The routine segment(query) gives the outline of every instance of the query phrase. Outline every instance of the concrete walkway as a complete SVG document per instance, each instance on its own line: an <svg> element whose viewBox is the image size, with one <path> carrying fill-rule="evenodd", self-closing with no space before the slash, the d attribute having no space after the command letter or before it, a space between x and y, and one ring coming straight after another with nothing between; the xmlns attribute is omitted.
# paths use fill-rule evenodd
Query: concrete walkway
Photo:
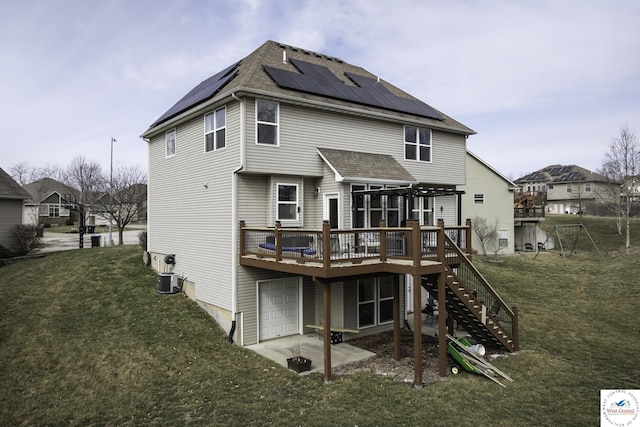
<svg viewBox="0 0 640 427"><path fill-rule="evenodd" d="M44 234L41 241L46 245L33 253L45 253L66 250L79 249L79 234L75 233L57 233L49 229L45 229ZM128 245L139 244L138 233L144 229L133 229L125 228L123 235L123 244ZM86 233L84 236L84 249L92 248L91 236L100 236L100 246L104 246L108 244L109 236L109 232L105 233ZM112 232L112 237L115 245L118 245L118 233L116 228Z"/></svg>

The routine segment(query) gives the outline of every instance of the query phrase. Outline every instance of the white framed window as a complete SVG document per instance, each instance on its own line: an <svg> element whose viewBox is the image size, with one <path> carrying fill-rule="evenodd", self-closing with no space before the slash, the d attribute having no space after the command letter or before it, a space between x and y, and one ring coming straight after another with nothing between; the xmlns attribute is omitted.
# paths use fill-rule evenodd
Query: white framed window
<svg viewBox="0 0 640 427"><path fill-rule="evenodd" d="M504 248L508 246L509 244L509 231L507 230L498 230L498 244L500 248Z"/></svg>
<svg viewBox="0 0 640 427"><path fill-rule="evenodd" d="M379 278L372 277L358 280L358 328L365 328L388 323L393 322L393 276L384 276Z"/></svg>
<svg viewBox="0 0 640 427"><path fill-rule="evenodd" d="M257 99L256 102L256 121L257 125L256 136L256 140L257 144L273 145L275 146L279 145L279 103L271 101Z"/></svg>
<svg viewBox="0 0 640 427"><path fill-rule="evenodd" d="M60 217L60 210L59 205L56 205L50 204L48 208L48 216L57 218Z"/></svg>
<svg viewBox="0 0 640 427"><path fill-rule="evenodd" d="M204 116L205 128L205 152L214 151L225 147L226 143L226 106Z"/></svg>
<svg viewBox="0 0 640 427"><path fill-rule="evenodd" d="M419 218L421 226L430 226L435 225L434 220L434 197L422 197L414 199L414 205L412 211L414 218Z"/></svg>
<svg viewBox="0 0 640 427"><path fill-rule="evenodd" d="M399 227L402 210L399 196L395 195L383 195L372 194L370 195L357 195L351 199L354 204L352 207L352 223L354 228L379 227L380 220L384 219L388 227ZM357 184L351 184L351 191L372 190L387 188L394 188L394 186L371 185Z"/></svg>
<svg viewBox="0 0 640 427"><path fill-rule="evenodd" d="M166 132L165 136L166 150L166 157L170 157L175 155L176 151L176 131L177 130L173 129L171 130Z"/></svg>
<svg viewBox="0 0 640 427"><path fill-rule="evenodd" d="M364 279L358 280L358 329L373 326L376 324L376 289L375 278L368 278Z"/></svg>
<svg viewBox="0 0 640 427"><path fill-rule="evenodd" d="M281 222L292 221L299 221L299 188L298 184L278 183L277 186L277 200L276 219Z"/></svg>
<svg viewBox="0 0 640 427"><path fill-rule="evenodd" d="M572 191L572 184L568 183L570 184L566 184L566 191L567 193L571 193Z"/></svg>
<svg viewBox="0 0 640 427"><path fill-rule="evenodd" d="M480 193L476 193L475 195L474 193L474 204L484 204L484 194Z"/></svg>
<svg viewBox="0 0 640 427"><path fill-rule="evenodd" d="M426 162L431 162L432 139L431 130L409 126L404 126L405 160L416 160Z"/></svg>
<svg viewBox="0 0 640 427"><path fill-rule="evenodd" d="M591 183L587 182L586 184L585 182L585 192L591 192L592 190L592 188Z"/></svg>
<svg viewBox="0 0 640 427"><path fill-rule="evenodd" d="M383 324L393 322L393 280L392 276L384 276L379 279L378 294L378 324Z"/></svg>

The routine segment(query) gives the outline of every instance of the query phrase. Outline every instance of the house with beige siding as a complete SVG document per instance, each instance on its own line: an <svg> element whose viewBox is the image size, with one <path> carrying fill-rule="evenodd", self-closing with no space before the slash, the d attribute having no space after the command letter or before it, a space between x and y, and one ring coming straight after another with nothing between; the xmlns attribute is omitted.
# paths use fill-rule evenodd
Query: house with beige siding
<svg viewBox="0 0 640 427"><path fill-rule="evenodd" d="M612 184L608 178L600 174L575 165L562 165L555 164L546 167L519 178L515 181L519 188L519 193L523 195L541 194L545 204L545 211L549 213L560 214L595 213L599 210L598 205L605 204L610 201L611 188Z"/></svg>
<svg viewBox="0 0 640 427"><path fill-rule="evenodd" d="M148 258L157 271L171 270L183 283L183 290L216 319L237 345L245 346L293 334L321 333L325 339L325 378L331 379L330 340L336 333L345 339L402 327L407 311L420 312L422 290L441 286L442 306L465 293L452 283L452 265L471 261L466 258L469 230L462 218L462 187L466 182L466 138L475 131L362 68L335 57L269 41L244 58L202 82L158 118L141 136L148 143ZM480 306L469 300L469 293L464 298L478 320L466 319L469 329L477 329L478 339L513 349L518 346L511 331L498 338L486 334L487 315L480 321ZM505 325L517 325L507 304L500 312ZM415 283L412 301L404 300L408 283ZM420 358L416 349L416 384L421 383ZM496 295L487 293L485 302L502 300ZM461 319L470 313L460 312Z"/></svg>
<svg viewBox="0 0 640 427"><path fill-rule="evenodd" d="M460 187L464 192L462 210L464 218L483 218L488 226L492 227L496 226L498 231L497 248L487 249L488 255L498 249L500 254L513 254L515 246L514 219L514 211L513 207L514 193L519 187L471 151L467 151L466 174L466 184ZM481 244L477 233L473 232L472 246L482 254Z"/></svg>

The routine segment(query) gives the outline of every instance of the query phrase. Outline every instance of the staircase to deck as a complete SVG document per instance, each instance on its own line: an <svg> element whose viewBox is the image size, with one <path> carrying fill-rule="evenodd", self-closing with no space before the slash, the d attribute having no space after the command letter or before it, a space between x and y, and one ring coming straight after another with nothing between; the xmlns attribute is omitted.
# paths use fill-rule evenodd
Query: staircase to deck
<svg viewBox="0 0 640 427"><path fill-rule="evenodd" d="M449 237L445 235L445 246L448 253L446 267L446 282L445 286L447 314L454 320L478 342L486 346L505 349L511 352L519 350L518 323L518 315L517 308L509 307L495 291L462 251ZM424 278L421 285L436 297L438 292L437 285L434 281Z"/></svg>

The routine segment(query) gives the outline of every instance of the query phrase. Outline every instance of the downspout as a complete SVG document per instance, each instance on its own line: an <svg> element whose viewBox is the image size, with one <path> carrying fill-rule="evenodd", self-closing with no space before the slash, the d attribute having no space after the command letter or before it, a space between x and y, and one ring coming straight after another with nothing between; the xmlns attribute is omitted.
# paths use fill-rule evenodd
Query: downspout
<svg viewBox="0 0 640 427"><path fill-rule="evenodd" d="M237 168L233 170L231 178L232 182L232 196L231 223L232 236L231 240L232 244L231 253L233 254L232 267L231 287L232 299L232 321L228 339L230 343L234 343L234 335L236 328L237 306L237 282L238 268L239 232L238 205L238 173L244 169L246 153L245 142L245 104L242 99L237 97L235 93L231 93L231 97L240 103L240 163Z"/></svg>

